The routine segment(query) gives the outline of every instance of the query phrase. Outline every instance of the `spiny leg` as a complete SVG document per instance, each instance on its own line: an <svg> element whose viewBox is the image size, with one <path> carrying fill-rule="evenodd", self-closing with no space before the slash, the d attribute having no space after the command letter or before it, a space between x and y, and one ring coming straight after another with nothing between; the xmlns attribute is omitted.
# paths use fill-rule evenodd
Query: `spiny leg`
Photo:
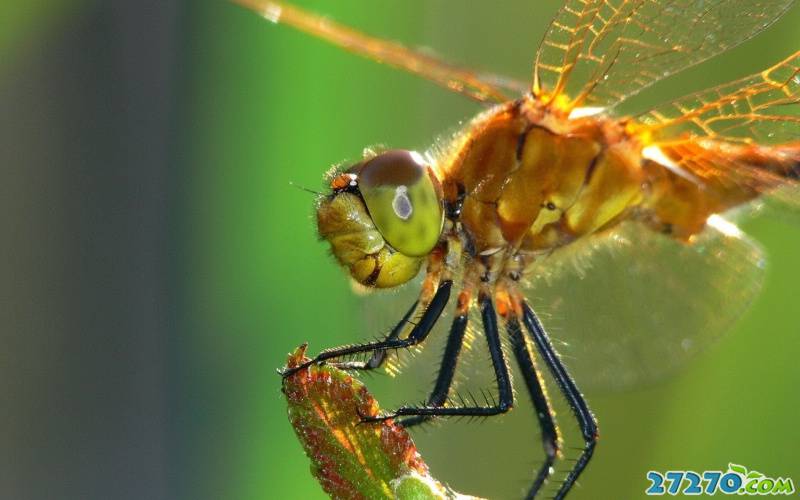
<svg viewBox="0 0 800 500"><path fill-rule="evenodd" d="M420 322L424 322L425 311L437 300L440 285L449 279L445 279L443 265L447 251L446 246L441 246L432 251L428 263L427 274L422 286L419 298L409 309L388 335L384 339L384 343L398 340L405 330L407 324L414 324L411 319L417 311L423 310L423 315ZM368 360L364 361L353 361L334 362L330 365L344 370L353 370L370 371L380 367L388 357L388 349L378 349L373 351ZM443 300L441 307L445 306L449 298L449 289L448 294ZM407 338L411 338L414 334L413 329ZM434 324L441 311L434 317Z"/></svg>
<svg viewBox="0 0 800 500"><path fill-rule="evenodd" d="M523 300L523 323L530 332L540 354L550 370L572 410L578 422L584 441L584 447L581 454L554 497L557 500L563 499L586 467L593 454L598 437L598 427L594 416L588 407L586 401L561 361L540 321L533 310L527 302Z"/></svg>
<svg viewBox="0 0 800 500"><path fill-rule="evenodd" d="M373 352L369 359L365 361L350 361L330 363L333 367L344 370L349 370L370 371L381 367L387 358L388 352L385 350L378 350ZM417 308L419 303L417 300L411 307L404 316L384 339L386 341L397 340Z"/></svg>
<svg viewBox="0 0 800 500"><path fill-rule="evenodd" d="M471 293L463 291L459 294L456 315L453 319L437 377L434 387L427 401L427 407L441 407L447 402L459 357L462 348L468 322ZM404 418L398 422L401 426L408 428L422 423L431 419L431 416L423 415L417 415Z"/></svg>
<svg viewBox="0 0 800 500"><path fill-rule="evenodd" d="M391 413L375 417L368 417L363 420L366 422L374 422L402 416L423 416L427 417L446 416L471 416L480 417L491 416L507 412L513 405L513 395L508 367L504 356L498 331L497 319L490 295L482 293L479 298L479 302L484 329L495 374L499 395L497 404L482 406L445 407L435 406L412 407L412 406L401 407Z"/></svg>
<svg viewBox="0 0 800 500"><path fill-rule="evenodd" d="M296 372L314 364L318 364L329 359L365 352L393 349L407 348L424 341L440 316L449 299L452 284L452 280L444 280L439 284L433 297L423 313L419 321L405 339L389 339L361 344L348 345L325 350L312 359L296 367L285 370L282 374L284 379Z"/></svg>
<svg viewBox="0 0 800 500"><path fill-rule="evenodd" d="M521 371L537 416L542 434L542 441L545 454L545 460L538 471L526 498L532 500L553 471L553 466L560 450L560 437L553 411L546 393L544 382L535 363L533 354L522 333L518 318L510 312L506 318L506 328L509 335L513 352Z"/></svg>

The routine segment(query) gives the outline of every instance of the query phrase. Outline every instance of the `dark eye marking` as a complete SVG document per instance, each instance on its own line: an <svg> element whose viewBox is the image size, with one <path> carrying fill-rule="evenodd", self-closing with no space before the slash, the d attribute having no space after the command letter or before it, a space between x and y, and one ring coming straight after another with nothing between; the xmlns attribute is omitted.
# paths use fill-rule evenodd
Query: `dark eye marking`
<svg viewBox="0 0 800 500"><path fill-rule="evenodd" d="M416 184L425 173L425 168L419 155L410 151L398 150L389 150L367 161L360 169L358 173L360 182L368 186L406 186Z"/></svg>
<svg viewBox="0 0 800 500"><path fill-rule="evenodd" d="M395 190L395 195L392 204L393 210L398 217L403 220L408 220L413 212L413 207L408 196L408 190L406 186L398 186Z"/></svg>

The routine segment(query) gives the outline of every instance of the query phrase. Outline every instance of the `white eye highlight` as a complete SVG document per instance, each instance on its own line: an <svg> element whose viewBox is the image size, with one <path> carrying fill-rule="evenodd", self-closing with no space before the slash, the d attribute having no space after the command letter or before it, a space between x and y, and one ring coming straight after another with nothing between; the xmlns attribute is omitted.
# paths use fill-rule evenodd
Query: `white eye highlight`
<svg viewBox="0 0 800 500"><path fill-rule="evenodd" d="M408 220L411 216L413 212L413 208L408 195L408 190L407 186L396 186L395 195L392 204L393 210L398 217L403 220Z"/></svg>

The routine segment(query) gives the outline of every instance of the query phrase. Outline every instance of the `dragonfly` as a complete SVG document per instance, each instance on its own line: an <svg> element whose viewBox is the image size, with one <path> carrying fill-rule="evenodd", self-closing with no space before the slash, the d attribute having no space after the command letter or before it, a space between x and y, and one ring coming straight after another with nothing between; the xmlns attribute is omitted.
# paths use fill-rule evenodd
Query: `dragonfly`
<svg viewBox="0 0 800 500"><path fill-rule="evenodd" d="M282 373L285 377L312 364L330 363L348 370L374 370L383 366L390 352L422 345L448 305L454 311L434 389L423 406L407 405L364 421L375 422L391 419L408 428L438 417L501 415L515 405L507 355L517 362L542 432L543 463L533 473L527 498L533 498L544 488L563 452L562 434L556 421L542 368L547 369L577 422L584 445L553 497L560 500L569 493L593 457L599 434L597 421L536 311L542 301L559 310L567 320L583 314L596 314L591 331L563 332L585 351L584 376L625 385L648 371L654 377L703 346L738 317L758 292L763 266L762 251L725 216L769 198L787 207L800 205L800 52L742 79L688 95L631 117L618 110L627 100L660 80L722 53L766 29L792 7L794 0L566 0L551 22L535 54L531 83L523 85L510 79L463 68L392 41L380 39L281 1L233 0L273 22L289 25L355 53L404 70L485 105L485 109L445 143L425 152L397 149L367 150L361 160L328 174L328 191L316 201L318 233L330 246L334 257L356 283L371 289L396 288L424 273L417 300L384 339L323 350L307 363ZM491 360L498 398L485 404L451 398L452 386L468 327L480 326ZM609 285L648 290L627 303L615 303ZM569 307L579 294L596 310ZM602 327L611 307L623 318ZM704 301L682 293L691 287L706 294ZM510 354L502 349L502 332L507 336Z"/></svg>

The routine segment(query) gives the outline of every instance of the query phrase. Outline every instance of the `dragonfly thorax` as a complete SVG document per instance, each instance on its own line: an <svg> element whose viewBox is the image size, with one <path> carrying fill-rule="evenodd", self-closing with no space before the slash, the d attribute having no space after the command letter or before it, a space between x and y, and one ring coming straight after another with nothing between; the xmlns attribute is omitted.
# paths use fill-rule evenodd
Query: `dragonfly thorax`
<svg viewBox="0 0 800 500"><path fill-rule="evenodd" d="M636 144L614 135L602 121L588 119L571 120L566 117L542 116L527 99L499 107L493 112L479 116L441 162L440 173L446 203L461 199L460 221L476 256L501 251L544 251L561 246L623 218L641 201L643 177Z"/></svg>

